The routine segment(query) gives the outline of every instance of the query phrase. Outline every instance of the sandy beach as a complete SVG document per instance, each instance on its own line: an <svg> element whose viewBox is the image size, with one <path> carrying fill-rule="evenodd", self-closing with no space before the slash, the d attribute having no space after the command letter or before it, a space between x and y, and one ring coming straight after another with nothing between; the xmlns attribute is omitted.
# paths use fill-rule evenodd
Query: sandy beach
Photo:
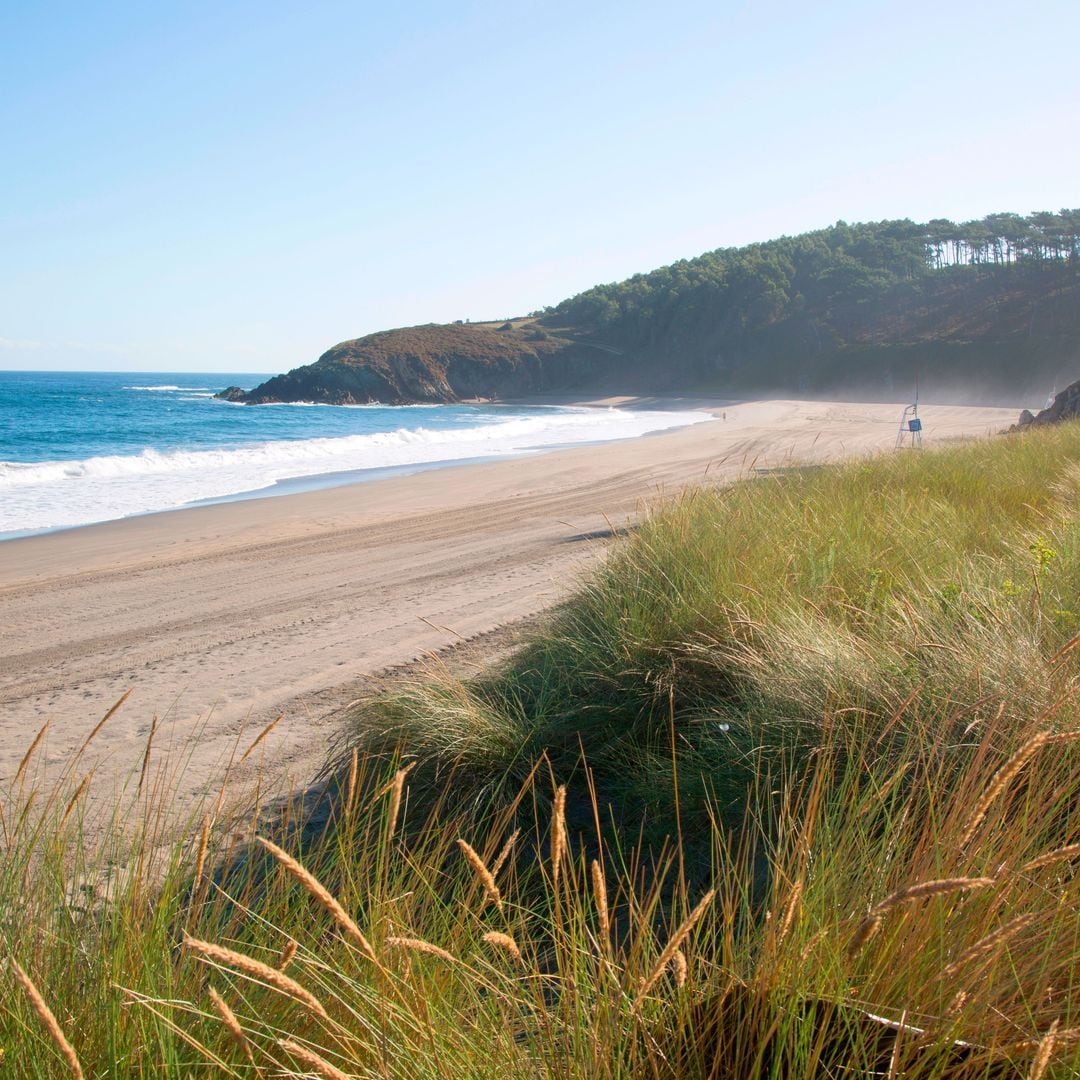
<svg viewBox="0 0 1080 1080"><path fill-rule="evenodd" d="M712 408L717 420L653 436L302 493L181 510L0 543L0 778L10 779L37 729L51 720L43 761L56 772L116 700L131 688L131 698L96 737L86 760L100 792L138 771L155 716L154 757L182 751L186 758L179 798L185 807L218 787L229 755L243 751L269 721L283 717L235 776L241 782L258 770L270 786L303 785L318 769L342 727L342 711L382 671L531 616L566 595L585 568L602 556L610 528L631 521L647 500L696 482L721 483L756 470L892 449L902 405L774 401L738 404L666 399L639 402L654 407ZM1015 421L1016 409L927 405L922 409L927 447L954 437L987 435Z"/></svg>

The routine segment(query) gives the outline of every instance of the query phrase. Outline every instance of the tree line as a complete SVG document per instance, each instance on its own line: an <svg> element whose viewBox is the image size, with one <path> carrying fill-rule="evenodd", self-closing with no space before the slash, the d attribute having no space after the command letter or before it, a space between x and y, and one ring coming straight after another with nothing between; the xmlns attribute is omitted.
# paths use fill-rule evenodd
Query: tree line
<svg viewBox="0 0 1080 1080"><path fill-rule="evenodd" d="M961 275L980 275L988 271L1020 273L1026 268L1074 272L1080 267L1080 208L1028 214L998 213L960 224L941 218L922 224L905 219L856 224L840 221L828 228L737 248L723 248L616 283L596 286L543 312L549 325L570 324L617 344L662 351L739 338L792 320L841 340L884 308L902 307Z"/></svg>

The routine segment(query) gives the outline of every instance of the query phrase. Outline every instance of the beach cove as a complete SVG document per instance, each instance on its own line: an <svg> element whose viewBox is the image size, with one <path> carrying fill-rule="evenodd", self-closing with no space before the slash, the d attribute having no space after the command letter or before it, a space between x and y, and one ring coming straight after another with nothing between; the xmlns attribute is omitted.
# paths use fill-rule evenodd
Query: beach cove
<svg viewBox="0 0 1080 1080"><path fill-rule="evenodd" d="M619 398L581 404L630 408L711 410L717 419L645 437L486 463L463 465L334 488L153 514L0 543L0 777L11 778L33 734L49 719L46 761L58 770L115 701L130 688L131 698L95 739L86 767L119 785L139 767L156 716L155 755L182 750L186 760L178 811L191 806L219 784L229 758L278 716L282 717L247 764L265 788L303 786L319 770L342 727L342 712L380 673L525 619L559 601L603 552L610 532L633 521L648 501L694 483L717 483L799 463L822 462L892 448L900 407L892 404ZM999 431L1016 417L1012 408L924 406L927 444Z"/></svg>

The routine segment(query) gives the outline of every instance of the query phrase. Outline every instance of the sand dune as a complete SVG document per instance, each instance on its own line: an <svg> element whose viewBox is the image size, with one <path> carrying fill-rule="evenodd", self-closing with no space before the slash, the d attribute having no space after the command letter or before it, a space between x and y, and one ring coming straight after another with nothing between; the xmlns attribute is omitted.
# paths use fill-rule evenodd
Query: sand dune
<svg viewBox="0 0 1080 1080"><path fill-rule="evenodd" d="M304 783L323 760L328 744L341 728L340 710L379 671L538 612L567 592L585 566L602 555L608 526L632 519L647 498L676 491L688 482L723 482L748 471L892 448L900 406L772 401L730 405L686 400L685 407L710 406L727 418L645 438L318 491L177 511L0 544L0 778L10 778L35 731L51 717L45 760L58 769L120 694L133 687L131 699L95 740L91 758L98 790L138 769L153 716L159 717L154 754L185 748L183 806L216 787L233 748L247 746L261 727L281 713L284 717L244 768L270 765L272 783ZM1014 409L930 406L923 409L927 445L952 437L995 432L1016 418Z"/></svg>

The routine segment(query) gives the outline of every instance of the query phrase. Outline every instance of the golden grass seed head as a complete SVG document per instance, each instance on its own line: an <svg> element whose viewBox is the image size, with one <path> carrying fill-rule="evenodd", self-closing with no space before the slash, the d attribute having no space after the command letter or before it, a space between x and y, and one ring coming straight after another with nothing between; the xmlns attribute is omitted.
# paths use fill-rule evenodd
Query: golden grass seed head
<svg viewBox="0 0 1080 1080"><path fill-rule="evenodd" d="M60 1025L35 984L22 967L12 957L10 961L13 972L29 1000L32 1007L63 1057L74 1080L83 1080L84 1074L77 1055L73 1047L66 1037Z"/></svg>
<svg viewBox="0 0 1080 1080"><path fill-rule="evenodd" d="M500 911L502 910L502 899L493 875L486 865L481 857L469 843L460 837L457 842L461 850L482 884L486 894L495 904Z"/></svg>
<svg viewBox="0 0 1080 1080"><path fill-rule="evenodd" d="M302 1003L318 1016L327 1019L327 1011L315 996L303 986L281 971L254 958L220 945L198 939L185 934L184 947L202 958L229 966L258 981L262 981L277 991Z"/></svg>
<svg viewBox="0 0 1080 1080"><path fill-rule="evenodd" d="M395 774L391 789L391 797L387 817L387 835L392 837L395 831L402 800L405 781L409 773L417 763L413 762L407 766L398 770Z"/></svg>
<svg viewBox="0 0 1080 1080"><path fill-rule="evenodd" d="M606 884L603 868L599 860L593 859L591 866L591 870L594 900L596 906L600 932L606 940L610 935L610 917Z"/></svg>
<svg viewBox="0 0 1080 1080"><path fill-rule="evenodd" d="M18 784L34 754L40 745L46 734L51 724L51 717L44 722L40 729L21 760L14 776L13 784Z"/></svg>
<svg viewBox="0 0 1080 1080"><path fill-rule="evenodd" d="M940 977L949 977L974 960L987 955L1017 933L1030 925L1036 919L1032 913L1026 913L1016 917L983 937L963 952L940 972Z"/></svg>
<svg viewBox="0 0 1080 1080"><path fill-rule="evenodd" d="M196 885L201 881L205 867L210 835L212 820L211 816L208 812L203 819L197 853L194 880Z"/></svg>
<svg viewBox="0 0 1080 1080"><path fill-rule="evenodd" d="M487 943L503 950L519 963L523 963L523 956L514 938L508 934L497 931L489 931L483 935L483 940Z"/></svg>
<svg viewBox="0 0 1080 1080"><path fill-rule="evenodd" d="M1044 730L1033 735L999 768L978 801L958 842L960 847L964 847L971 839L984 819L991 805L1006 789L1017 775L1031 759L1050 739L1051 733Z"/></svg>
<svg viewBox="0 0 1080 1080"><path fill-rule="evenodd" d="M284 714L280 714L273 720L266 725L240 758L241 763L249 757L256 749L272 732L276 727L284 718Z"/></svg>
<svg viewBox="0 0 1080 1080"><path fill-rule="evenodd" d="M566 847L565 806L566 800L566 785L560 785L557 790L554 799L551 829L551 860L553 880L556 886L559 878L562 860Z"/></svg>
<svg viewBox="0 0 1080 1080"><path fill-rule="evenodd" d="M783 941L787 936L793 924L799 909L803 891L803 881L798 881L790 892L778 933L778 940Z"/></svg>
<svg viewBox="0 0 1080 1080"><path fill-rule="evenodd" d="M371 944L352 918L337 899L298 861L277 845L265 838L259 837L257 842L267 851L329 911L343 931L355 942L369 959L378 962Z"/></svg>
<svg viewBox="0 0 1080 1080"><path fill-rule="evenodd" d="M1051 1060L1056 1040L1056 1036L1060 1021L1055 1019L1039 1043L1037 1052L1028 1074L1028 1080L1041 1080Z"/></svg>
<svg viewBox="0 0 1080 1080"><path fill-rule="evenodd" d="M447 950L422 939L402 937L386 937L386 945L393 947L433 956L455 964L459 963L458 959Z"/></svg>
<svg viewBox="0 0 1080 1080"><path fill-rule="evenodd" d="M712 889L706 894L689 915L677 929L661 953L649 974L643 982L639 990L638 997L639 1002L655 984L692 930L716 895L716 890Z"/></svg>
<svg viewBox="0 0 1080 1080"><path fill-rule="evenodd" d="M349 771L346 789L345 806L346 815L350 815L353 811L358 789L359 761L359 749L354 747L351 754Z"/></svg>
<svg viewBox="0 0 1080 1080"><path fill-rule="evenodd" d="M952 878L930 880L907 886L897 890L878 904L872 910L872 914L881 915L898 906L920 899L956 892L984 888L995 884L995 879L988 877L958 877Z"/></svg>
<svg viewBox="0 0 1080 1080"><path fill-rule="evenodd" d="M57 828L58 833L63 828L76 806L79 800L86 790L92 774L86 774L68 803Z"/></svg>
<svg viewBox="0 0 1080 1080"><path fill-rule="evenodd" d="M683 988L687 982L688 974L688 963L685 955L681 949L676 949L672 956L671 966L677 988Z"/></svg>
<svg viewBox="0 0 1080 1080"><path fill-rule="evenodd" d="M242 1027L234 1013L215 988L210 987L208 991L209 996L224 1024L236 1043L240 1046L250 1063L254 1065L254 1056L249 1042L243 1031Z"/></svg>
<svg viewBox="0 0 1080 1080"><path fill-rule="evenodd" d="M290 1054L325 1080L354 1080L351 1076L338 1068L314 1051L290 1039L279 1040L279 1045Z"/></svg>
<svg viewBox="0 0 1080 1080"><path fill-rule="evenodd" d="M291 963L295 957L299 946L295 940L289 939L282 949L278 959L277 966L278 970L285 971Z"/></svg>
<svg viewBox="0 0 1080 1080"><path fill-rule="evenodd" d="M1035 858L1026 863L1021 869L1021 873L1029 873L1037 869L1076 857L1080 857L1080 842L1060 847Z"/></svg>
<svg viewBox="0 0 1080 1080"><path fill-rule="evenodd" d="M499 872L508 860L519 837L521 832L520 828L516 828L504 844L491 868L492 877L497 879Z"/></svg>
<svg viewBox="0 0 1080 1080"><path fill-rule="evenodd" d="M870 914L860 922L847 946L847 952L849 956L855 956L879 931L883 921L881 915Z"/></svg>

